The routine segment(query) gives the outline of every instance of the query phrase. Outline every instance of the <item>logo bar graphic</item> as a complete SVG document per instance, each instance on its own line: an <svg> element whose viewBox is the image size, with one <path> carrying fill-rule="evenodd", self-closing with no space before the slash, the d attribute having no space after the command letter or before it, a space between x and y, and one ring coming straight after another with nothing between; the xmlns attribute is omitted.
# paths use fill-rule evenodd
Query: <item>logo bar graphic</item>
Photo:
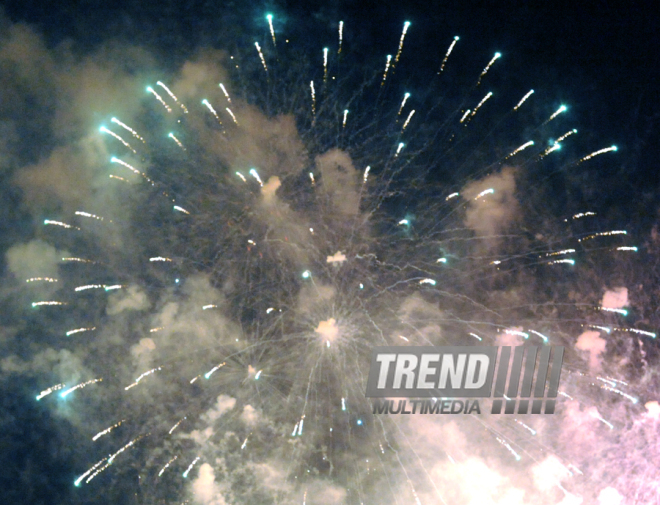
<svg viewBox="0 0 660 505"><path fill-rule="evenodd" d="M434 347L430 346L408 347L388 346L373 348L370 370L367 383L366 397L375 398L484 398L493 397L491 414L501 414L504 405L504 414L540 414L545 400L544 414L554 414L564 352L564 346L518 346L514 347L506 346L500 348L493 346L452 346ZM426 408L420 408L422 414Z"/></svg>

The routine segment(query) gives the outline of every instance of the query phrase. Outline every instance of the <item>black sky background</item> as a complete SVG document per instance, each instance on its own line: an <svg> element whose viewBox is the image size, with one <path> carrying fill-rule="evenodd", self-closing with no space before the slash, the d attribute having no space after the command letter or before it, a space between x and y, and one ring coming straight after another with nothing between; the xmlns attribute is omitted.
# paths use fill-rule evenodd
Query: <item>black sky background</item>
<svg viewBox="0 0 660 505"><path fill-rule="evenodd" d="M319 49L336 35L336 22L342 19L346 25L346 44L375 47L374 53L387 54L395 49L403 21L412 21L406 44L417 48L414 56L421 67L436 69L448 44L434 45L457 34L479 62L498 49L506 56L507 75L526 83L551 81L558 103L569 103L583 130L597 131L599 148L615 143L621 148L615 161L602 166L604 171L590 170L590 187L606 188L606 196L598 202L596 194L583 195L615 222L643 234L656 222L660 203L660 105L660 37L656 2L522 2L500 1L489 5L460 1L434 2L332 2L310 1L303 2L119 1L46 2L38 0L11 0L1 3L7 20L28 23L43 34L51 48L70 39L76 51L83 53L112 38L132 41L162 55L163 66L175 67L200 46L222 47L228 43L252 43L255 34L267 35L264 13L273 11L281 34L305 39L312 47L315 43L309 35L315 32L299 20L324 25L328 37L318 39ZM21 503L74 503L71 481L75 451L59 441L66 436L50 415L33 401L26 405L16 391L35 391L33 385L3 383L0 406L5 413L0 452L23 469L19 480L0 478L0 495L23 496ZM18 204L21 195L5 191L1 193L14 199L3 201L1 255L25 227L25 216L5 210Z"/></svg>

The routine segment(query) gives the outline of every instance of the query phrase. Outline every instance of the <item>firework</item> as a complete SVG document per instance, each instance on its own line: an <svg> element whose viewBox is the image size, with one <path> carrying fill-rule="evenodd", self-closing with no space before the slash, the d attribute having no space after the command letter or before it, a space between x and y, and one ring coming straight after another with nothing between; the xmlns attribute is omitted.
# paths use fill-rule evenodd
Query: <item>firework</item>
<svg viewBox="0 0 660 505"><path fill-rule="evenodd" d="M593 431L592 439L604 448L614 444L610 435L647 436L655 410L639 411L640 395L624 380L596 376L605 344L636 340L643 364L653 329L628 327L628 295L596 292L593 273L621 252L636 253L625 230L602 231L593 211L547 203L549 193L536 189L545 179L545 163L561 173L582 168L589 159L616 152L616 146L582 154L565 107L543 106L542 90L487 90L492 73L500 71L499 52L448 100L436 98L461 44L454 36L426 93L405 93L401 77L416 74L405 38L412 26L405 22L394 57L379 55L368 79L348 73L336 80L339 58L349 62L348 26L339 23L338 42L307 68L276 35L273 15L268 14L266 42L233 53L227 80L198 86L216 95L192 96L184 75L153 86L127 125L112 117L100 128L115 176L103 173L103 184L123 182L117 217L93 208L43 223L54 248L69 251L56 279L35 271L27 289L46 285L52 298L31 302L40 311L68 311L66 317L53 316L52 333L76 343L87 377L51 376L36 400L78 406L88 425L89 456L74 482L85 494L122 483L122 468L137 468L145 503L158 503L175 495L201 503L310 503L319 496L331 496L336 503L484 503L505 497L503 503L551 503L590 500L611 488L587 461L597 456L571 438L579 426ZM524 345L563 345L570 349L556 416L519 417L472 414L450 421L375 415L364 393L371 347L382 345ZM484 491L464 490L462 474L507 481ZM650 497L658 485L641 478L639 496ZM630 491L619 481L613 494ZM637 414L639 424L625 424ZM563 422L572 427L558 434Z"/></svg>

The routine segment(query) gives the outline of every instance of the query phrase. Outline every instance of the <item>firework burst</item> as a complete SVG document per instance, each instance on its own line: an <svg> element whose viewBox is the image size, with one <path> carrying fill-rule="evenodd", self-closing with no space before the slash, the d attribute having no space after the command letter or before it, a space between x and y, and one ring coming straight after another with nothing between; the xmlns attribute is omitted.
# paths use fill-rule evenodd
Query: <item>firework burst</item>
<svg viewBox="0 0 660 505"><path fill-rule="evenodd" d="M278 21L268 14L262 37L249 48L204 53L170 78L151 84L129 117L108 117L93 142L108 162L86 179L94 190L75 201L83 207L47 216L41 235L58 254L56 272L30 272L32 322L77 360L74 369L58 368L38 379L43 388L36 398L77 422L81 436L90 440L75 483L91 501L137 472L140 503L175 503L175 496L196 503L577 503L598 498L604 503L646 503L658 493L650 466L639 463L641 447L625 461L636 460L634 497L623 481L606 477L616 463L590 448L614 448L626 436L642 445L657 424L657 406L635 392L647 388L649 343L656 338L648 323L626 324L628 293L626 289L603 291L598 273L638 251L626 230L606 229L593 212L565 199L571 173L613 154L617 147L596 145L582 151L564 105L544 102L542 90L506 89L494 75L507 56L484 54L482 66L456 72L461 40L451 34L431 76L416 68L405 36L414 28L407 21L377 62L351 69L350 26L339 23L336 44L314 54L301 52L275 30ZM364 394L370 351L375 345L523 345L527 343L569 347L557 415L550 417L472 415L446 421L435 416L375 416ZM604 363L606 345L620 347L630 366L640 371L634 388L619 375L621 362ZM408 91L403 85L416 79L426 83Z"/></svg>

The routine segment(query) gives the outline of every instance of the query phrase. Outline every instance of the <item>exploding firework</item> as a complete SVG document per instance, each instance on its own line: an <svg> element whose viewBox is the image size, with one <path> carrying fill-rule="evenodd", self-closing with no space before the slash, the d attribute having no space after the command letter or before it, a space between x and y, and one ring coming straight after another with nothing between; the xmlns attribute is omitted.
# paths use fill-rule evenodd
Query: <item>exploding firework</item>
<svg viewBox="0 0 660 505"><path fill-rule="evenodd" d="M95 148L108 162L80 183L89 193L44 220L42 237L58 255L56 272L30 272L32 322L76 361L44 374L38 399L72 421L88 444L74 483L88 500L100 500L105 487L125 489L137 473L140 503L174 503L177 496L195 503L570 503L599 499L604 503L647 503L658 497L652 466L639 461L658 421L657 405L636 393L647 381L649 342L656 338L648 321L626 324L628 293L624 288L603 293L599 273L638 251L626 230L604 228L596 214L565 198L571 174L617 151L615 146L596 145L580 153L577 130L565 120L567 106L544 102L541 90L501 89L501 79L489 80L502 64L502 54L485 55L479 69L455 71L461 39L449 35L434 72L418 72L406 48L407 22L389 54L373 65L352 69L344 22L339 23L335 44L309 56L278 35L269 14L263 37L249 48L203 54L170 79L147 86L144 99L124 117L108 117L95 138ZM569 349L556 416L492 416L487 412L450 419L374 415L364 393L371 349L378 345L564 345ZM636 443L625 463L635 462L631 481L610 474L622 460L599 452ZM634 387L618 362L603 364L606 345L618 347L636 374ZM412 76L427 83L406 91Z"/></svg>

